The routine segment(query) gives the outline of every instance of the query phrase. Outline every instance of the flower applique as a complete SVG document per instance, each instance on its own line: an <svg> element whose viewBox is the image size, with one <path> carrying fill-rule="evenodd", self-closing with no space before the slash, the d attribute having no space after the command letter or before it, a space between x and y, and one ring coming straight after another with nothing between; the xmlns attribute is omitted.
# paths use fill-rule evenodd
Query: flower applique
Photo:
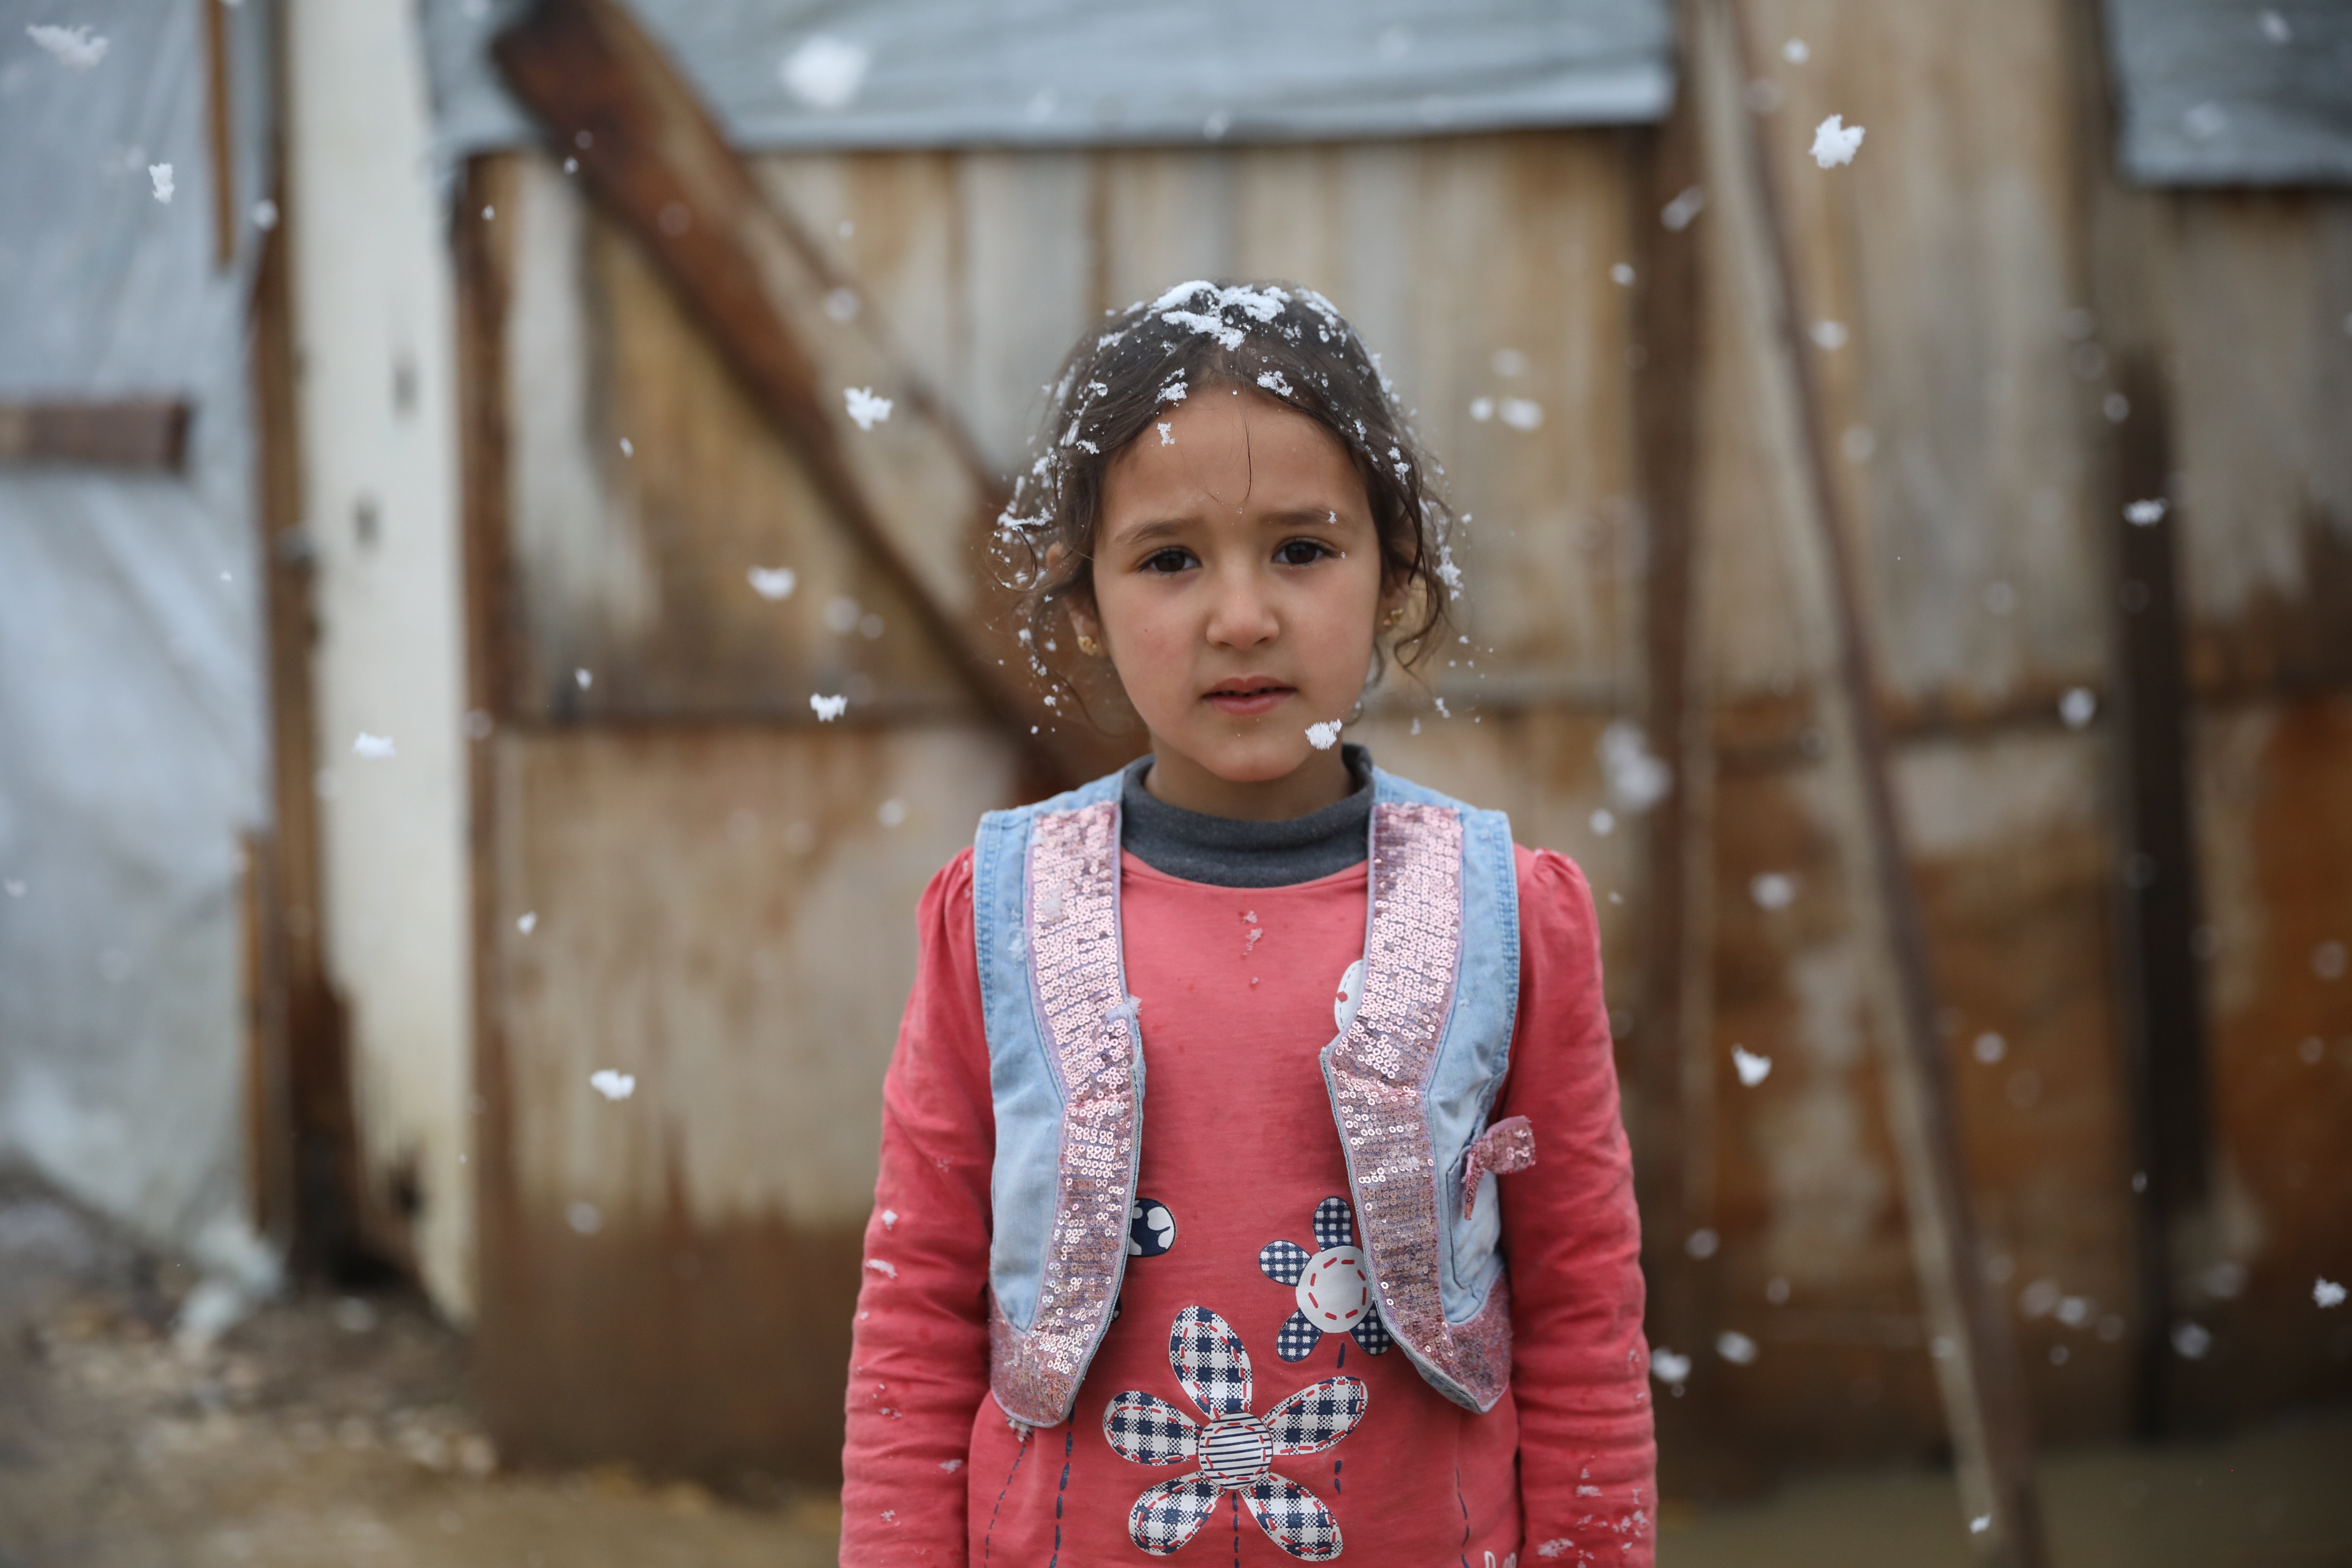
<svg viewBox="0 0 2352 1568"><path fill-rule="evenodd" d="M1339 1524L1324 1502L1307 1488L1271 1470L1274 1458L1318 1453L1338 1445L1361 1421L1369 1399L1366 1385L1353 1377L1330 1377L1284 1398L1262 1417L1253 1414L1253 1366L1242 1340L1218 1312L1192 1305L1180 1310L1171 1323L1168 1357L1176 1379L1207 1420L1199 1423L1169 1402L1143 1391L1121 1392L1107 1405L1103 1418L1104 1435L1114 1451L1134 1463L1157 1467L1195 1461L1194 1472L1151 1486L1138 1497L1129 1512L1129 1537L1139 1549L1157 1557L1173 1553L1193 1537L1226 1492L1236 1493L1266 1535L1291 1556L1318 1563L1339 1556L1343 1543Z"/></svg>
<svg viewBox="0 0 2352 1568"><path fill-rule="evenodd" d="M1157 1257L1168 1252L1174 1246L1178 1229L1172 1212L1165 1204L1139 1193L1131 1205L1127 1255L1131 1259ZM1123 1314L1125 1282L1114 1301L1111 1321L1117 1322Z"/></svg>
<svg viewBox="0 0 2352 1568"><path fill-rule="evenodd" d="M1293 1289L1297 1308L1277 1331L1277 1355L1286 1362L1299 1362L1312 1353L1325 1334L1345 1332L1352 1336L1368 1354L1383 1354L1393 1342L1371 1298L1368 1266L1360 1248L1353 1245L1352 1210L1345 1199L1335 1194L1318 1203L1313 1216L1314 1252L1286 1239L1269 1243L1259 1252L1259 1268L1272 1281Z"/></svg>

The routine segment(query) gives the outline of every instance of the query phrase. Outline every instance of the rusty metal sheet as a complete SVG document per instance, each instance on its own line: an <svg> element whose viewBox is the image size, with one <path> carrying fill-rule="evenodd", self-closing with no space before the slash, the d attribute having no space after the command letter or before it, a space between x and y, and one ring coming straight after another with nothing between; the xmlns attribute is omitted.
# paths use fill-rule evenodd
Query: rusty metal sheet
<svg viewBox="0 0 2352 1568"><path fill-rule="evenodd" d="M1008 742L970 724L857 734L724 727L506 732L495 741L494 945L484 956L494 1002L488 1084L504 1189L485 1195L501 1245L484 1251L480 1351L485 1398L503 1446L544 1459L628 1456L667 1466L747 1462L822 1476L835 1464L859 1236L872 1197L881 1079L913 973L916 900L931 874L968 843L977 815L1013 798L1016 754ZM589 1077L608 1068L635 1077L630 1097L608 1101Z"/></svg>
<svg viewBox="0 0 2352 1568"><path fill-rule="evenodd" d="M2347 1282L2346 1214L2352 1211L2352 696L2341 694L2246 703L2205 715L2195 731L2195 762L2204 890L2215 1173L2210 1205L2176 1237L2176 1295L2185 1317L2214 1336L2205 1355L2180 1367L2190 1408L2204 1420L2242 1420L2284 1404L2314 1403L2352 1395L2352 1323L2314 1300L2318 1279Z"/></svg>

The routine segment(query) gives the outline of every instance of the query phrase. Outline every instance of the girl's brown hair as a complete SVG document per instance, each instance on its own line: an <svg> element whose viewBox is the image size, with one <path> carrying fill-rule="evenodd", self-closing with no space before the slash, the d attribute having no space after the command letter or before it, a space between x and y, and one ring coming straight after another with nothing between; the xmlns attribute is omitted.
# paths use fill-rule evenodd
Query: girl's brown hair
<svg viewBox="0 0 2352 1568"><path fill-rule="evenodd" d="M1447 622L1447 603L1460 588L1448 542L1454 516L1430 480L1438 470L1423 453L1380 363L1338 310L1319 293L1289 284L1191 281L1127 309L1097 334L1087 334L1073 348L1054 387L1041 455L1018 482L998 528L1021 598L1022 635L1038 674L1063 685L1039 651L1055 646L1053 619L1064 599L1091 600L1094 547L1108 468L1115 457L1183 398L1231 384L1260 391L1318 422L1341 443L1364 485L1380 542L1385 581L1407 586L1405 619L1393 640L1399 662L1409 669L1423 657Z"/></svg>

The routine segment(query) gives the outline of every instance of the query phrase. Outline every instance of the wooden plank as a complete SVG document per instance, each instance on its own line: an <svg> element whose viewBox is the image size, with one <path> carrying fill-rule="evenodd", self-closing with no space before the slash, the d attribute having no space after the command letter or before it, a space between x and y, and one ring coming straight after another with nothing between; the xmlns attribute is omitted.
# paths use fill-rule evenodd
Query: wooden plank
<svg viewBox="0 0 2352 1568"><path fill-rule="evenodd" d="M253 408L257 446L257 499L263 545L272 828L264 859L268 879L264 930L278 1028L270 1094L282 1097L282 1121L258 1123L253 1135L272 1142L281 1132L289 1146L262 1152L266 1169L286 1161L284 1231L297 1269L312 1274L363 1268L371 1254L344 1012L326 976L321 828L315 780L320 760L312 658L318 629L313 600L315 550L304 525L289 226L281 224L263 237L254 287Z"/></svg>
<svg viewBox="0 0 2352 1568"><path fill-rule="evenodd" d="M1854 565L1846 498L1833 478L1833 447L1806 325L1810 321L1775 169L1745 107L1745 85L1766 68L1738 0L1712 0L1701 16L1696 83L1722 155L1717 166L1735 183L1750 214L1773 349L1801 437L1796 454L1805 526L1818 530L1818 554L1832 614L1842 723L1854 749L1867 890L1891 960L1900 1048L1889 1056L1888 1098L1899 1149L1916 1264L1931 1321L1951 1352L1936 1361L1973 1536L1985 1560L2032 1568L2048 1561L2033 1479L2031 1440L2003 1309L1984 1275L1940 1042L1940 1014L1924 921L1906 861Z"/></svg>
<svg viewBox="0 0 2352 1568"><path fill-rule="evenodd" d="M108 401L0 402L0 464L53 464L178 472L184 467L186 434L192 410L185 399L154 397Z"/></svg>
<svg viewBox="0 0 2352 1568"><path fill-rule="evenodd" d="M227 0L189 0L203 11L205 59L207 145L211 159L215 266L225 269L235 260L237 227L231 72L229 54Z"/></svg>
<svg viewBox="0 0 2352 1568"><path fill-rule="evenodd" d="M926 629L952 656L982 700L1064 779L1081 778L1115 763L1122 750L1060 720L1031 680L1006 613L1010 599L988 548L1000 491L972 442L939 398L892 350L874 310L825 307L845 282L795 223L769 202L691 89L626 13L609 0L542 0L493 46L510 84L572 153L587 185L646 247L777 432L798 454L824 500L902 586ZM853 387L892 400L891 416L866 430L852 421L844 394Z"/></svg>
<svg viewBox="0 0 2352 1568"><path fill-rule="evenodd" d="M2206 1152L2210 1135L2201 973L2193 957L2192 934L2201 921L2189 769L2189 698L2183 664L2184 596L2178 573L2177 513L2143 524L2128 521L2122 498L2163 498L2173 464L2165 387L2152 363L2136 354L2120 368L2118 388L2132 403L2131 416L2117 433L2115 495L2107 523L2114 535L2116 626L2119 651L2116 702L2124 1032L2137 1132L2135 1166L2140 1224L2138 1430L2152 1437L2172 1426L2170 1387L2175 1357L2165 1329L2174 1319L2170 1237L2208 1199Z"/></svg>

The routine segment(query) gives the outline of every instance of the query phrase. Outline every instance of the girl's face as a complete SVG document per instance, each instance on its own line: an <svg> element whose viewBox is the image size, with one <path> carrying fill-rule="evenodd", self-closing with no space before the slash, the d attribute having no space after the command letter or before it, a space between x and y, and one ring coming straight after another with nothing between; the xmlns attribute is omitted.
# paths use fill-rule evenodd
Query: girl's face
<svg viewBox="0 0 2352 1568"><path fill-rule="evenodd" d="M1314 747L1307 727L1345 718L1358 702L1368 676L1379 621L1400 596L1384 584L1379 543L1365 490L1341 445L1316 421L1256 391L1212 384L1199 389L1108 465L1095 554L1092 610L1073 610L1078 631L1097 636L1155 743L1151 792L1171 803L1230 816L1279 818L1315 809L1349 793L1348 775L1339 750Z"/></svg>

